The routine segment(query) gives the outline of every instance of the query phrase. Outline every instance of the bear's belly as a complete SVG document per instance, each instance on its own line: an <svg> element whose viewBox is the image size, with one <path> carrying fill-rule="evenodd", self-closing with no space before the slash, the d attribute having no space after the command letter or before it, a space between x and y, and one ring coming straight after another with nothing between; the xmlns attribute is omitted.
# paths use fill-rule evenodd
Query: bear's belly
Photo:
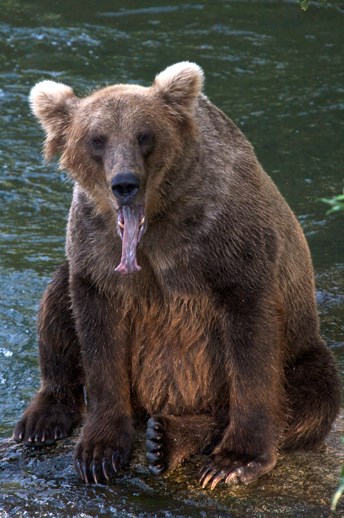
<svg viewBox="0 0 344 518"><path fill-rule="evenodd" d="M159 413L179 415L207 412L214 412L218 407L223 406L223 398L228 392L228 380L224 371L225 359L225 348L221 342L220 319L206 297L194 297L189 299L181 298L174 299L167 304L153 304L141 306L140 315L136 314L132 339L132 376L133 394L137 404L150 414Z"/></svg>

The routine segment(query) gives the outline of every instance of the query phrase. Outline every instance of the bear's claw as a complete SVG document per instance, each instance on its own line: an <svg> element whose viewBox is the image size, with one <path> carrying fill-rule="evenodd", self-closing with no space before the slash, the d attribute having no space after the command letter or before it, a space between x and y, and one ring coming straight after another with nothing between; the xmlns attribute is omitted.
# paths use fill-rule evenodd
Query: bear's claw
<svg viewBox="0 0 344 518"><path fill-rule="evenodd" d="M103 459L102 464L102 472L107 482L109 482L110 478L110 475L107 469L107 465L108 461L107 459Z"/></svg>
<svg viewBox="0 0 344 518"><path fill-rule="evenodd" d="M104 484L110 481L120 469L128 463L131 451L133 438L133 427L130 419L126 417L115 419L101 430L94 426L94 422L98 422L98 418L96 417L84 425L82 435L77 444L75 449L74 460L75 470L82 480L87 484L93 483L100 484ZM111 437L109 433L110 429L113 432Z"/></svg>
<svg viewBox="0 0 344 518"><path fill-rule="evenodd" d="M57 440L61 440L69 435L71 431L71 427L67 421L60 426L53 425L54 417L50 419L46 418L44 423L39 415L35 420L33 415L22 419L17 425L13 434L12 439L17 443L22 443L26 446L35 447L49 446L55 444Z"/></svg>
<svg viewBox="0 0 344 518"><path fill-rule="evenodd" d="M103 484L109 482L114 475L127 463L127 455L119 450L101 458L92 458L92 460L88 460L86 454L77 454L74 461L75 470L81 479L87 484Z"/></svg>
<svg viewBox="0 0 344 518"><path fill-rule="evenodd" d="M199 481L203 489L210 483L210 489L212 490L222 481L227 484L235 484L240 482L247 484L256 480L262 475L266 473L272 469L276 462L276 455L272 454L268 454L255 457L247 455L242 455L227 452L223 453L219 453L211 455L211 460L202 467L199 474L200 476Z"/></svg>
<svg viewBox="0 0 344 518"><path fill-rule="evenodd" d="M209 466L205 466L201 472L199 481L203 489L211 482L210 489L213 490L221 480L227 483L235 483L235 484L239 482L239 478L242 472L242 468L234 468L226 470L217 468Z"/></svg>

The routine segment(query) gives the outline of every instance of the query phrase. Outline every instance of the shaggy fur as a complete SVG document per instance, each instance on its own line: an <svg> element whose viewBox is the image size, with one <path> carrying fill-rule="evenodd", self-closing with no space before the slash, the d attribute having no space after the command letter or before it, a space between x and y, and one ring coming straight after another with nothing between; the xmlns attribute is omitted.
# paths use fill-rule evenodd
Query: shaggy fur
<svg viewBox="0 0 344 518"><path fill-rule="evenodd" d="M39 318L39 338L42 386L15 428L14 440L33 445L49 444L69 434L85 412L84 424L75 454L75 467L85 482L103 481L128 462L133 441L135 418L149 418L147 426L147 458L152 472L157 474L172 468L183 459L206 448L212 452L201 472L201 485L235 481L250 482L270 470L276 463L278 449L317 448L322 442L339 410L339 378L333 357L321 338L315 300L314 277L309 251L299 224L284 199L260 165L251 146L239 129L201 93L203 74L199 66L186 62L172 66L158 75L151 87L116 85L101 89L80 100L68 86L48 81L36 85L31 92L31 106L46 132L45 158L60 154L60 163L76 182L67 231L67 262L59 268L42 301ZM137 248L137 261L141 269L123 276L116 271L124 244L117 232L122 205L110 188L114 178L129 172L135 175L140 185L127 210L144 209L144 231ZM87 391L88 409L83 409L83 385Z"/></svg>

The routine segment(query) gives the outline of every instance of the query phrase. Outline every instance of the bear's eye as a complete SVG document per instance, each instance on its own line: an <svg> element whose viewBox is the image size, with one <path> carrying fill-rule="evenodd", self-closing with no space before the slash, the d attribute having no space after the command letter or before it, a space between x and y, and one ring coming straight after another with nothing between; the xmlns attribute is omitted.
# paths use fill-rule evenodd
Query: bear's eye
<svg viewBox="0 0 344 518"><path fill-rule="evenodd" d="M95 136L90 139L90 143L93 150L97 152L100 152L104 150L107 139L105 136L101 135L96 135L98 136Z"/></svg>
<svg viewBox="0 0 344 518"><path fill-rule="evenodd" d="M141 150L143 155L146 157L152 152L154 143L154 137L152 133L148 132L143 132L145 133L140 133L137 137L137 141Z"/></svg>
<svg viewBox="0 0 344 518"><path fill-rule="evenodd" d="M139 145L145 145L151 142L152 138L152 135L149 133L145 133L143 134L139 134L137 138Z"/></svg>

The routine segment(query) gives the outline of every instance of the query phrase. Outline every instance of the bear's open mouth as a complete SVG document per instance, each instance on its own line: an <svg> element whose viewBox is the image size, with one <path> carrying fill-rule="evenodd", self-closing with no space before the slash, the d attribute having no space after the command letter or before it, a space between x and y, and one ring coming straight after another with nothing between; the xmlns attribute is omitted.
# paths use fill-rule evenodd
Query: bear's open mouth
<svg viewBox="0 0 344 518"><path fill-rule="evenodd" d="M122 274L128 274L142 269L137 263L136 254L137 246L144 232L145 226L145 219L143 206L136 206L124 205L118 210L117 221L117 231L122 240L122 252L120 264L117 266L116 271Z"/></svg>

